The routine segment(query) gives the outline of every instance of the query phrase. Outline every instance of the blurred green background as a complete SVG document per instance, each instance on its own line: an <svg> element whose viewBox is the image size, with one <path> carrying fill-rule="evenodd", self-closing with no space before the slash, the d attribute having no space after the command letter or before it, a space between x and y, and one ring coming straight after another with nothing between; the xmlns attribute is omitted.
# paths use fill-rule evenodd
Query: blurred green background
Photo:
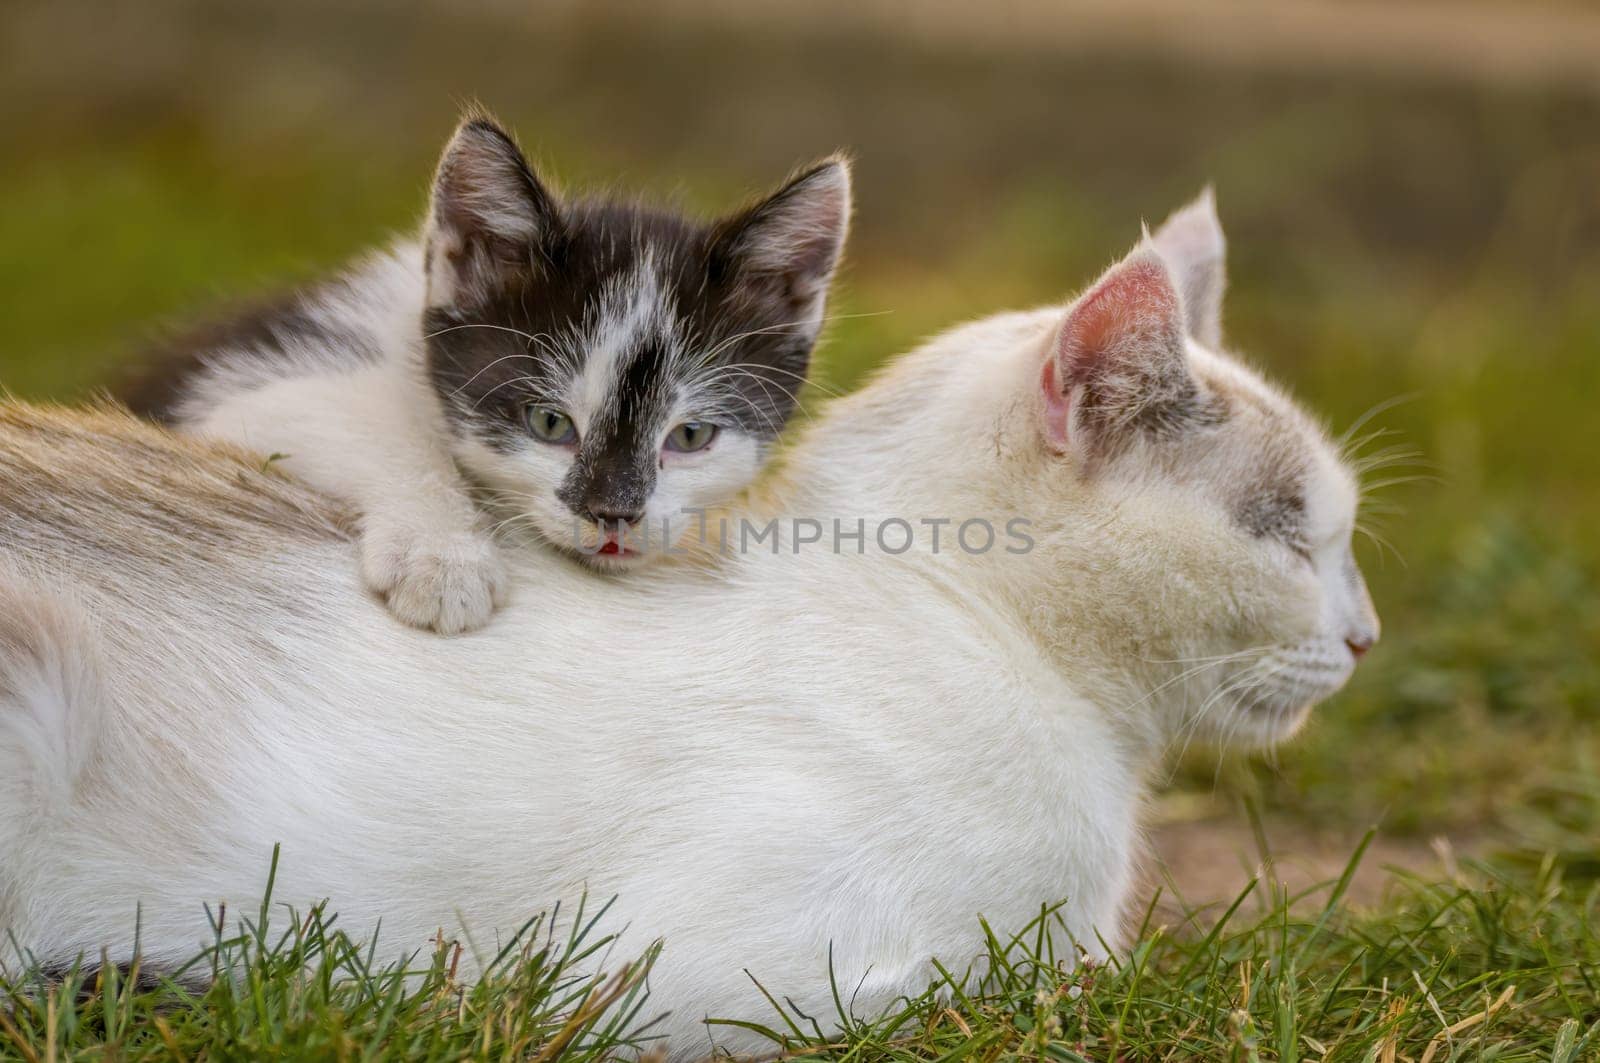
<svg viewBox="0 0 1600 1063"><path fill-rule="evenodd" d="M1600 106L1600 16L1583 4L1041 2L740 4L710 0L658 6L278 0L272 3L26 4L0 7L0 234L0 384L25 398L82 398L158 328L320 272L418 221L431 165L462 101L479 100L512 124L547 172L569 187L635 192L713 211L778 181L793 165L843 146L858 156L858 223L819 377L839 389L934 330L991 311L1062 299L1207 182L1214 182L1232 248L1229 338L1341 430L1379 403L1374 445L1414 448L1421 461L1379 473L1375 512L1393 551L1360 544L1387 634L1347 692L1325 707L1305 738L1269 760L1190 751L1174 772L1175 791L1202 809L1227 808L1240 793L1316 830L1384 823L1394 832L1517 835L1524 810L1542 805L1571 830L1553 843L1594 852L1600 674Z"/></svg>

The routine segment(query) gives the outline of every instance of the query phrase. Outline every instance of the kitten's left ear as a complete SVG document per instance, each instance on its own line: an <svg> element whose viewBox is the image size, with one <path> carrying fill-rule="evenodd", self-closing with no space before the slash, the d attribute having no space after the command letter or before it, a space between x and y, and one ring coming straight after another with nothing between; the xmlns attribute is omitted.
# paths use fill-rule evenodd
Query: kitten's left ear
<svg viewBox="0 0 1600 1063"><path fill-rule="evenodd" d="M759 289L780 303L776 310L794 323L796 337L810 343L820 328L827 294L848 233L852 199L850 166L846 158L835 156L801 171L770 197L719 224L714 237L712 268Z"/></svg>
<svg viewBox="0 0 1600 1063"><path fill-rule="evenodd" d="M1187 332L1204 346L1213 349L1220 347L1222 304L1226 286L1226 242L1216 209L1214 189L1209 184L1193 202L1175 212L1163 223L1153 236L1154 244L1171 269L1182 296Z"/></svg>
<svg viewBox="0 0 1600 1063"><path fill-rule="evenodd" d="M428 306L469 306L496 293L515 275L529 271L539 244L550 239L560 222L556 202L535 175L510 135L490 118L476 114L462 121L443 153L434 182L425 238Z"/></svg>

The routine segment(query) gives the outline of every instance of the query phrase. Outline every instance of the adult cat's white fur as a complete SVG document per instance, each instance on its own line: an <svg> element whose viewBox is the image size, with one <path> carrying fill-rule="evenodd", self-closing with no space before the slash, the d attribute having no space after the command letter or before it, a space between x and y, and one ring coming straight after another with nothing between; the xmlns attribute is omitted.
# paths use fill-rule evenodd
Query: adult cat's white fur
<svg viewBox="0 0 1600 1063"><path fill-rule="evenodd" d="M866 547L755 549L708 570L655 571L619 586L541 550L518 553L516 578L536 587L476 635L446 642L400 626L360 593L345 537L315 530L316 499L272 501L264 519L231 460L125 428L100 444L26 419L1 427L0 567L0 928L46 959L131 954L137 905L145 965L180 962L210 935L202 901L252 909L274 844L283 844L276 899L303 907L326 896L350 932L381 926L388 948L422 948L438 928L469 928L482 948L553 900L615 895L625 951L666 938L650 988L676 1058L702 1054L710 1041L702 1017L771 1018L747 971L815 1016L829 1015L828 957L861 1014L926 987L933 955L958 966L981 952L978 915L1016 929L1051 901L1091 955L1116 942L1135 866L1145 777L1167 744L1191 728L1249 743L1280 740L1345 679L1377 627L1348 550L1356 487L1315 425L1245 367L1182 336L1216 324L1181 316L1187 269L1213 268L1156 235L1064 312L1054 309L996 317L947 333L828 411L795 451L772 511L848 522L903 517L919 529L919 546L895 557ZM1031 551L932 549L925 518L1027 519ZM735 1051L762 1047L748 1032L723 1026L715 1038ZM161 515L203 523L187 541Z"/></svg>

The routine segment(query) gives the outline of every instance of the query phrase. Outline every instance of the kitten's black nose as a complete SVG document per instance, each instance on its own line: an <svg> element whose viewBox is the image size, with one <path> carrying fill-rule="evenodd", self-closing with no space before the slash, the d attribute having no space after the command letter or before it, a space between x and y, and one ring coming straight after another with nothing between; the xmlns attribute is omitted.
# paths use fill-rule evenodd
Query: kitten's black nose
<svg viewBox="0 0 1600 1063"><path fill-rule="evenodd" d="M557 498L578 518L615 528L619 523L636 524L644 519L653 487L653 466L628 465L628 454L602 456L592 460L580 456L556 491Z"/></svg>
<svg viewBox="0 0 1600 1063"><path fill-rule="evenodd" d="M616 527L623 522L631 526L639 524L644 515L643 509L629 508L612 505L610 506L593 506L585 508L585 516L591 521L606 527Z"/></svg>

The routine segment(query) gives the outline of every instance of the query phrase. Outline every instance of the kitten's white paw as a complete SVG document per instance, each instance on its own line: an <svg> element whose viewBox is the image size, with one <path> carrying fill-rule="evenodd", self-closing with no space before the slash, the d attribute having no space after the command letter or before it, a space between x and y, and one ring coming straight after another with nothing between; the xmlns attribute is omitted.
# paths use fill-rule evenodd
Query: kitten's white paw
<svg viewBox="0 0 1600 1063"><path fill-rule="evenodd" d="M509 582L494 542L478 532L425 530L407 526L381 524L367 528L360 545L362 576L371 589L384 596L390 611L405 624L449 635L471 631L485 625L496 607L505 603Z"/></svg>

